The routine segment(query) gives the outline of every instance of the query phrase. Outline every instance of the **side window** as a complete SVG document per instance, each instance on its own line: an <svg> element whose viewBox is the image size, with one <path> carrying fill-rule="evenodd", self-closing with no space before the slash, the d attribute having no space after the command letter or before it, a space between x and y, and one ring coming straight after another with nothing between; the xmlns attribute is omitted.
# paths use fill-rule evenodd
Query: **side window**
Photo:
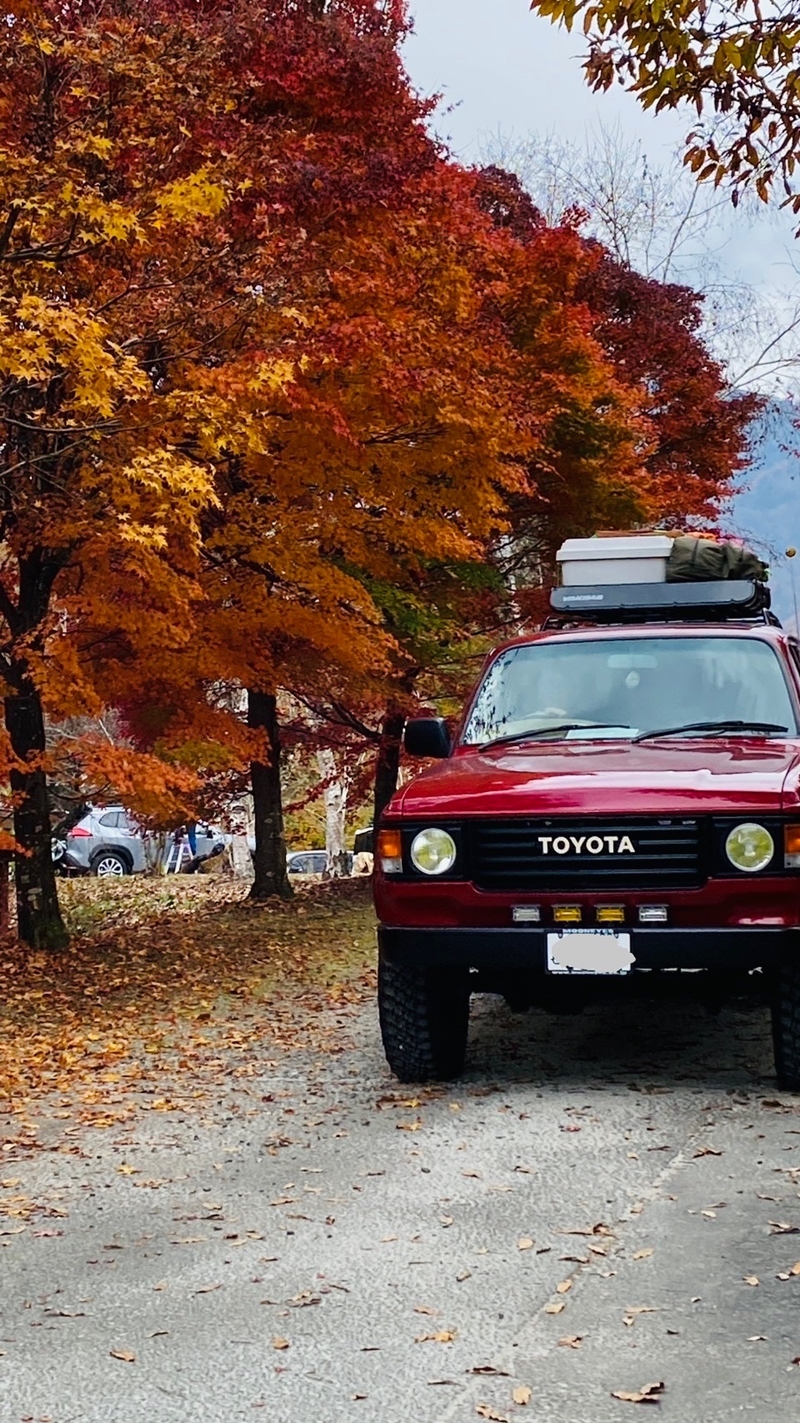
<svg viewBox="0 0 800 1423"><path fill-rule="evenodd" d="M108 828L118 828L120 823L121 813L117 811L110 811L99 817L99 824Z"/></svg>
<svg viewBox="0 0 800 1423"><path fill-rule="evenodd" d="M789 641L789 650L795 676L800 680L800 643L793 641Z"/></svg>

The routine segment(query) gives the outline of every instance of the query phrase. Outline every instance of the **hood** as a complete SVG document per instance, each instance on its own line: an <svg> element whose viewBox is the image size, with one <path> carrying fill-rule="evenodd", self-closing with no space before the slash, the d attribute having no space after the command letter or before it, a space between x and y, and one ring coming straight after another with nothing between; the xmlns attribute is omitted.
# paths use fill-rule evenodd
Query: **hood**
<svg viewBox="0 0 800 1423"><path fill-rule="evenodd" d="M516 744L481 752L466 747L423 773L394 796L389 812L415 818L472 815L665 814L670 813L709 814L772 813L800 806L800 745L796 742L755 738L721 741L717 738L635 743L581 740L543 744Z"/></svg>

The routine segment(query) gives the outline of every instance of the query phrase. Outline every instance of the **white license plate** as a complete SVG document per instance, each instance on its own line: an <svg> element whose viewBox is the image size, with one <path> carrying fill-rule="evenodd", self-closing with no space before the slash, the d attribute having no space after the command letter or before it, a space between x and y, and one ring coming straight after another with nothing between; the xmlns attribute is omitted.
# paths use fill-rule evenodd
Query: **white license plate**
<svg viewBox="0 0 800 1423"><path fill-rule="evenodd" d="M630 948L630 933L601 929L568 929L547 934L547 969L549 973L618 975L629 973L634 960Z"/></svg>

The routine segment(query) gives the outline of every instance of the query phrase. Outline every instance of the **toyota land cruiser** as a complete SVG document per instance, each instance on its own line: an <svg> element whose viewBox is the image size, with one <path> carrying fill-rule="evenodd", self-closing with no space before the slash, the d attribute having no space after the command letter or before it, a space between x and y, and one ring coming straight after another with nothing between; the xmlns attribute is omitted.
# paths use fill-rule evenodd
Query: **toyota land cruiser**
<svg viewBox="0 0 800 1423"><path fill-rule="evenodd" d="M688 993L714 1006L738 991L762 991L771 1002L776 1067L782 1087L800 1090L800 647L768 610L768 597L755 583L729 582L559 588L551 595L555 614L541 632L512 640L491 655L453 736L441 718L414 718L406 726L405 745L410 755L441 760L396 793L376 837L375 898L379 922L379 1008L385 1055L400 1080L448 1079L463 1070L472 991L500 992L513 1007L538 1006L571 1013L601 992Z"/></svg>

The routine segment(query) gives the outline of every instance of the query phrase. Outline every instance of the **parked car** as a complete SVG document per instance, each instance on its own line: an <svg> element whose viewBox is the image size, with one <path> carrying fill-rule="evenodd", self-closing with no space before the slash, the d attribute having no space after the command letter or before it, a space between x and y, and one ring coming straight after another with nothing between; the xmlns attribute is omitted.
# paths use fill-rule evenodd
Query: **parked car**
<svg viewBox="0 0 800 1423"><path fill-rule="evenodd" d="M118 877L147 870L158 862L160 850L157 836L141 828L122 806L92 808L63 835L54 839L53 854L57 866L63 873L90 874L100 877ZM220 832L205 824L197 824L196 835L198 860L219 853L224 844L224 838ZM175 858L176 842L170 836L166 854ZM179 849L181 862L191 855L185 842Z"/></svg>
<svg viewBox="0 0 800 1423"><path fill-rule="evenodd" d="M287 873L291 875L323 875L327 868L327 852L323 850L305 850L307 851L288 852L287 857ZM353 853L347 852L347 871L350 875L353 870Z"/></svg>
<svg viewBox="0 0 800 1423"><path fill-rule="evenodd" d="M698 997L713 1009L735 994L761 992L771 1006L776 1070L781 1089L800 1091L800 644L769 612L768 593L751 581L595 583L554 589L553 616L542 631L512 641L491 655L454 738L442 718L409 720L404 745L411 756L441 759L393 796L378 833L375 884L380 949L378 993L384 1047L391 1067L402 1081L455 1078L463 1069L472 992L499 992L514 1010L532 1006L573 1013L599 997ZM601 560L611 540L592 541Z"/></svg>
<svg viewBox="0 0 800 1423"><path fill-rule="evenodd" d="M323 849L290 853L287 856L287 873L291 875L322 875L327 867L327 853Z"/></svg>

